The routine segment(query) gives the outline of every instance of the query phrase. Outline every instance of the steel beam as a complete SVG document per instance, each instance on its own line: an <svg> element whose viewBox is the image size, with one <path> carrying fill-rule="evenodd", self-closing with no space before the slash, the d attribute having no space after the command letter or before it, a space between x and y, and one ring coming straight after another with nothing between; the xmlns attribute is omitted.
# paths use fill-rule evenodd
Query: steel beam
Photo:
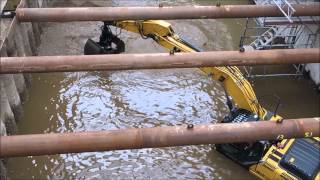
<svg viewBox="0 0 320 180"><path fill-rule="evenodd" d="M308 49L298 49L276 50L252 51L243 52L235 51L220 51L208 52L186 53L177 53L173 55L166 53L142 54L118 54L114 55L62 56L45 56L23 57L2 57L0 63L0 74L7 74L28 72L32 73L47 72L89 71L104 70L121 70L144 69L186 68L234 65L260 65L283 64L289 64L320 63L320 51L316 48L310 48Z"/></svg>
<svg viewBox="0 0 320 180"><path fill-rule="evenodd" d="M96 7L74 8L19 8L16 10L16 14L19 20L23 22L59 22L82 21L102 21L125 20L157 20L180 19L205 19L228 18L239 18L262 17L278 17L283 15L276 5L225 5L223 6L185 6L163 7ZM316 4L314 5L292 5L296 11L293 16L320 16L320 6Z"/></svg>
<svg viewBox="0 0 320 180"><path fill-rule="evenodd" d="M169 127L142 128L138 128L92 132L86 132L51 134L18 135L14 136L0 136L0 157L29 156L48 155L57 154L102 151L130 149L152 148L191 145L231 143L242 142L253 142L259 140L273 140L285 138L300 138L314 136L319 136L319 129L320 118L310 118L308 119L297 119L285 120L281 123L273 121L246 122L244 123L229 123L202 125L186 125Z"/></svg>

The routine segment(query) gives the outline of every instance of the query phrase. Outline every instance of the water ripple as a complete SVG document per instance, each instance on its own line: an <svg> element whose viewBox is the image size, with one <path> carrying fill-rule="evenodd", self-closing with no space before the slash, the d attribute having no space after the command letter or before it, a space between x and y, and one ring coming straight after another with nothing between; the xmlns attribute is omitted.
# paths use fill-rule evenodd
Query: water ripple
<svg viewBox="0 0 320 180"><path fill-rule="evenodd" d="M35 80L33 88L42 92L34 94L32 99L38 99L39 103L34 102L32 109L46 109L45 114L38 113L42 118L50 120L41 124L42 132L68 132L91 131L131 128L151 127L192 123L197 124L214 123L222 118L227 111L223 92L220 86L204 75L197 69L171 69L169 70L154 70L132 71L63 73L53 75L35 75ZM116 151L74 154L66 154L53 156L31 157L21 160L26 167L33 167L32 170L17 170L17 174L11 173L13 177L24 177L24 173L29 173L36 179L127 179L215 179L239 177L249 179L248 172L214 151L208 144L207 146L193 146ZM91 22L85 23L48 23L42 36L42 44L39 48L39 55L82 54L84 44L87 38L98 38L101 23ZM224 41L224 36L216 36L216 34L229 34L223 23L214 20L206 21L171 21L181 34L193 34L190 40L203 49L219 49L232 47L229 42ZM126 42L128 53L153 52L164 52L166 51L151 40L142 40L139 35L123 32L120 37ZM151 0L133 1L125 0L112 0L112 6L157 5L160 1ZM72 1L58 1L66 6L110 5L110 1L93 1L89 4L85 1ZM170 5L190 5L205 2L189 0L171 1L167 0L160 2ZM54 84L49 87L42 82L47 80ZM47 93L43 88L47 88Z"/></svg>

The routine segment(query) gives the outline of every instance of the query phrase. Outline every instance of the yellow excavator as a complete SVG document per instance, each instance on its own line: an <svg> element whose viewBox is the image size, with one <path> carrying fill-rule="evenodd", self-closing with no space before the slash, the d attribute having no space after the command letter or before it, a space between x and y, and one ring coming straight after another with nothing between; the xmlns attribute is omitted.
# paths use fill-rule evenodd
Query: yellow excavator
<svg viewBox="0 0 320 180"><path fill-rule="evenodd" d="M320 180L320 137L314 137L310 134L306 134L307 138L297 139L285 139L280 135L276 141L267 141L249 142L226 144L219 144L215 145L215 149L237 163L249 169L250 172L261 179L287 179L291 180L302 179L312 179ZM98 42L89 39L85 45L84 52L86 55L99 54L113 54L120 53L125 51L125 43L116 35L112 33L111 26L140 34L143 39L151 38L159 44L169 50L172 54L176 52L199 52L200 50L188 42L177 35L172 28L171 24L163 20L129 21L118 21L104 22L101 35ZM234 123L267 120L282 122L282 118L274 112L268 111L261 106L250 83L245 78L239 69L234 66L227 66L223 67L212 67L200 68L206 75L219 82L225 90L227 102L226 103L230 112L220 123Z"/></svg>

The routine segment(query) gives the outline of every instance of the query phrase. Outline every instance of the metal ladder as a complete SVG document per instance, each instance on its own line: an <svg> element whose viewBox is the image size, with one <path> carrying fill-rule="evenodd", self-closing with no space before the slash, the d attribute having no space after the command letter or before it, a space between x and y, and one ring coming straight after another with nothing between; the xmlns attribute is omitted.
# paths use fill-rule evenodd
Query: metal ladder
<svg viewBox="0 0 320 180"><path fill-rule="evenodd" d="M276 27L272 27L265 32L259 37L254 41L251 44L250 42L250 46L251 46L255 49L260 50L258 49L262 49L266 46L272 43L273 40L275 36L279 34L278 28Z"/></svg>
<svg viewBox="0 0 320 180"><path fill-rule="evenodd" d="M280 28L277 26L263 27L260 29L267 29L266 31L261 34L257 36L246 36L246 34L243 35L242 38L257 38L249 44L253 49L258 50L280 48L294 48L294 46L296 42L297 36L296 37L298 30L299 32L298 26L294 25L287 25L286 27ZM252 28L248 27L245 28L250 29L259 29L256 27ZM288 33L283 33L286 32Z"/></svg>

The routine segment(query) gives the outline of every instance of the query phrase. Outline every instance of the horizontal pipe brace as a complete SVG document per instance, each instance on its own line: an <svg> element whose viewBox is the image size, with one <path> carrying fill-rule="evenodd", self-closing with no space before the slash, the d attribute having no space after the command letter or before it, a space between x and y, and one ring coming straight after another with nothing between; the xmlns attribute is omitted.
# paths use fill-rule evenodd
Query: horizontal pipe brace
<svg viewBox="0 0 320 180"><path fill-rule="evenodd" d="M152 148L178 146L190 145L211 144L246 142L254 142L260 140L279 140L293 138L299 138L315 136L319 136L319 129L320 118L307 118L303 119L289 119L281 122L269 121L246 122L240 123L223 123L203 125L189 125L148 128L138 128L114 130L105 131L89 132L61 133L24 135L6 136L0 136L0 157L31 156L46 155L87 152L116 150L131 149Z"/></svg>
<svg viewBox="0 0 320 180"><path fill-rule="evenodd" d="M16 15L21 22L59 22L82 21L103 21L126 20L158 20L181 19L205 19L228 18L240 18L263 17L280 17L284 14L274 5L225 5L221 6L185 6L163 7L88 7L66 8L18 8L16 11ZM292 16L320 16L320 7L318 4L310 5L300 5L293 5L293 7L296 11Z"/></svg>
<svg viewBox="0 0 320 180"><path fill-rule="evenodd" d="M241 52L237 51L222 51L204 52L182 53L177 53L173 55L168 53L140 54L125 54L103 55L98 55L62 56L44 56L22 57L2 57L0 63L0 74L26 73L28 72L32 73L61 72L84 71L113 70L153 69L178 68L209 67L217 66L254 65L293 64L318 63L320 62L320 51L316 48L310 48L306 49L290 49L274 50L252 51Z"/></svg>

